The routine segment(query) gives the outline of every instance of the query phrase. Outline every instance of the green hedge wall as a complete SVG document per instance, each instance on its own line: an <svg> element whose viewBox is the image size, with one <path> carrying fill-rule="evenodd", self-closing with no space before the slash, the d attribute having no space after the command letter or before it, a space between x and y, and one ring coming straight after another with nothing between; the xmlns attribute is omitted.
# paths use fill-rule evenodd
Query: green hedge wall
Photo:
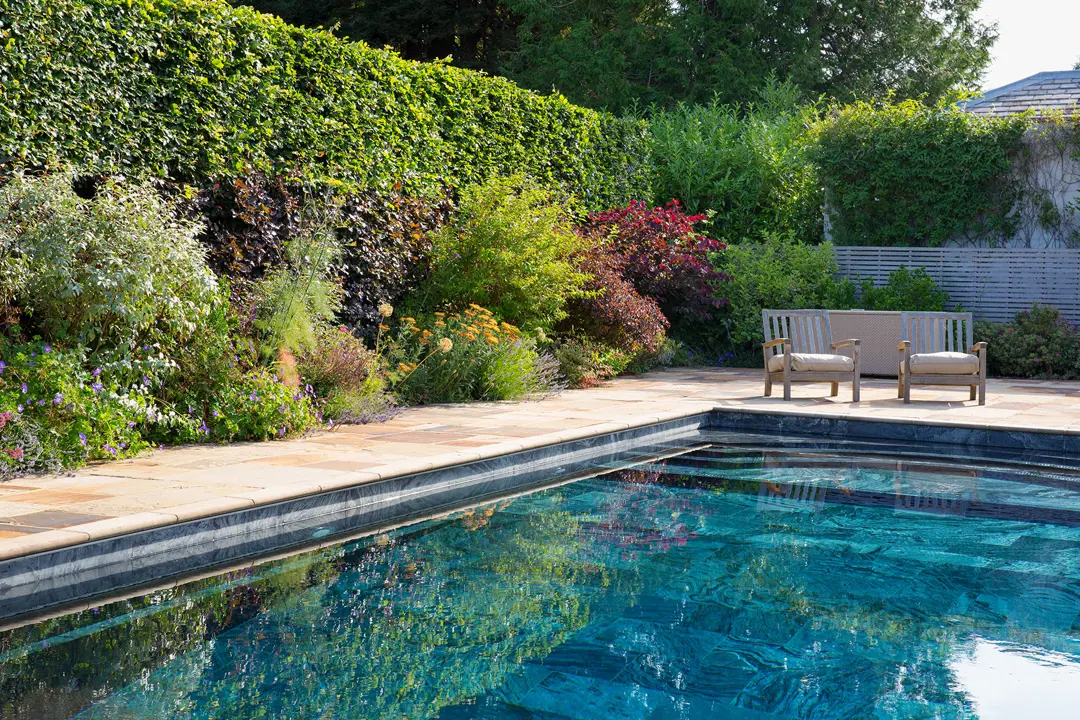
<svg viewBox="0 0 1080 720"><path fill-rule="evenodd" d="M576 107L560 96L541 96L521 89L509 81L436 63L412 63L390 52L335 38L331 33L293 27L276 18L214 0L0 0L0 162L32 166L65 161L101 171L144 172L197 182L214 176L254 170L298 175L320 181L333 177L362 187L384 189L400 184L407 193L426 194L438 187L482 180L493 173L524 172L542 181L571 188L589 208L599 209L650 196L647 129L644 123Z"/></svg>
<svg viewBox="0 0 1080 720"><path fill-rule="evenodd" d="M1000 242L1015 234L1015 218L1010 214L1026 190L1010 170L1030 121L1025 115L1006 118L981 117L961 111L951 104L931 108L911 100L899 104L861 102L833 109L817 128L817 139L810 153L824 188L835 243L844 245L937 246L951 238L963 236Z"/></svg>

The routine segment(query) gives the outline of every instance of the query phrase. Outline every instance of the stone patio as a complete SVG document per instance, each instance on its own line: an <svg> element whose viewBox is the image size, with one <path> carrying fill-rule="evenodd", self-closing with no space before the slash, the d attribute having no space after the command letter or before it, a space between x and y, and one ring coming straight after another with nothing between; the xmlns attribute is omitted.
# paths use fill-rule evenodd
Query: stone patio
<svg viewBox="0 0 1080 720"><path fill-rule="evenodd" d="M433 406L411 409L383 425L346 426L291 441L168 448L138 459L93 465L70 476L32 477L0 482L0 560L390 477L487 458L521 450L641 426L717 409L764 413L836 417L992 429L1080 434L1080 383L1044 381L989 380L986 407L967 400L968 389L913 387L913 404L906 406L896 396L895 380L864 378L861 403L850 403L850 387L842 386L838 398L827 397L827 384L795 385L792 402L762 397L761 371L729 369L672 369L616 380L598 388L566 392L556 397L532 402Z"/></svg>

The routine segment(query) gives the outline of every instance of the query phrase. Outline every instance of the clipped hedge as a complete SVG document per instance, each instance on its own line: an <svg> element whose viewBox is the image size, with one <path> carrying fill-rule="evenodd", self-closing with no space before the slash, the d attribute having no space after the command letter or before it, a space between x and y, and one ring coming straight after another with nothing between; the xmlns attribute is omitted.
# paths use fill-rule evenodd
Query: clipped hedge
<svg viewBox="0 0 1080 720"><path fill-rule="evenodd" d="M296 28L274 17L214 0L0 0L0 164L36 166L60 161L103 172L141 172L194 182L254 171L321 179L335 178L367 188L388 190L399 184L407 194L426 194L443 186L478 182L495 173L525 172L541 182L571 187L588 208L599 209L649 195L647 130L644 123L576 107L560 96L541 96L519 88L512 82L440 63L409 63L391 52L337 39L330 32Z"/></svg>
<svg viewBox="0 0 1080 720"><path fill-rule="evenodd" d="M950 104L929 108L913 100L897 104L860 102L835 108L818 128L817 141L812 147L810 160L817 165L828 208L834 242L841 245L938 246L951 239L964 238L1002 242L1015 234L1015 219L1011 213L1025 190L1012 171L1012 161L1021 148L1023 137L1030 124L1026 116L1002 118L984 117L967 113Z"/></svg>

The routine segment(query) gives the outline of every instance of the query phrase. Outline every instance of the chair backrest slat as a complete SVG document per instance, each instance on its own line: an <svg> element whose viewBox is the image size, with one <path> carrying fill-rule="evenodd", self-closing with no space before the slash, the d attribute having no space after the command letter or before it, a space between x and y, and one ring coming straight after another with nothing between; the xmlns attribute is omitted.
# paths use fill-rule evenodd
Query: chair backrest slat
<svg viewBox="0 0 1080 720"><path fill-rule="evenodd" d="M831 328L827 310L769 310L762 310L763 328L766 342L783 337L789 338L792 344L791 352L808 353L831 353ZM783 348L775 347L772 354L783 353Z"/></svg>
<svg viewBox="0 0 1080 720"><path fill-rule="evenodd" d="M970 313L901 312L901 340L911 340L913 353L926 353L947 351L956 352L967 352L973 343L973 319Z"/></svg>

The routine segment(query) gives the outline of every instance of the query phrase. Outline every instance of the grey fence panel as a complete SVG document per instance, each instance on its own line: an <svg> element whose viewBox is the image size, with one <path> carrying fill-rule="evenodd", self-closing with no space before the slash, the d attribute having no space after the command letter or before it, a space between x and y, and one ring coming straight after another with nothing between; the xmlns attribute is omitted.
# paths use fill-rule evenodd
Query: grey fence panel
<svg viewBox="0 0 1080 720"><path fill-rule="evenodd" d="M849 278L872 278L876 284L884 284L892 271L902 266L925 269L938 285L949 294L951 304L958 304L978 318L1000 322L1011 320L1017 312L1028 309L1036 302L1058 308L1066 319L1080 325L1080 249L984 248L908 248L836 246L835 251L840 275Z"/></svg>

